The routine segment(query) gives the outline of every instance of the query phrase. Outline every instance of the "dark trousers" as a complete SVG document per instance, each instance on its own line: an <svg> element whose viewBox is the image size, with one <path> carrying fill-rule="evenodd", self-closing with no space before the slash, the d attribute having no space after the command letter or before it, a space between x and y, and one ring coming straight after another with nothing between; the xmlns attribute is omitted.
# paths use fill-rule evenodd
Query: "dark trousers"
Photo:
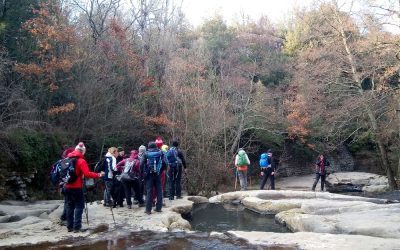
<svg viewBox="0 0 400 250"><path fill-rule="evenodd" d="M127 204L130 206L132 205L132 199L131 201L132 194L132 190L133 190L135 194L135 199L140 203L138 204L143 204L144 202L143 197L143 193L141 193L140 186L140 181L138 180L126 181L128 180L123 180L120 182L122 182L125 192Z"/></svg>
<svg viewBox="0 0 400 250"><path fill-rule="evenodd" d="M115 202L114 191L114 183L112 179L109 179L104 181L105 188L104 193L104 204L107 205L113 205L113 199Z"/></svg>
<svg viewBox="0 0 400 250"><path fill-rule="evenodd" d="M181 197L181 184L182 170L182 166L178 166L177 164L172 164L169 169L168 175L169 183L169 199L173 201L175 194L177 197Z"/></svg>
<svg viewBox="0 0 400 250"><path fill-rule="evenodd" d="M315 191L316 186L320 178L321 178L321 191L325 190L324 189L325 182L326 176L326 174L324 174L316 173L315 180L312 187L312 190Z"/></svg>
<svg viewBox="0 0 400 250"><path fill-rule="evenodd" d="M260 189L263 190L266 183L269 177L270 177L271 187L272 190L275 190L275 179L274 181L275 176L273 174L272 176L273 169L271 168L267 168L263 170L262 170L264 174L261 182Z"/></svg>
<svg viewBox="0 0 400 250"><path fill-rule="evenodd" d="M123 206L123 199L125 198L125 194L124 189L122 182L116 179L114 179L113 182L113 191L112 195L114 200L114 206L117 205Z"/></svg>
<svg viewBox="0 0 400 250"><path fill-rule="evenodd" d="M66 205L67 209L66 211L67 213L67 228L70 229L78 230L82 228L82 215L84 207L84 197L83 190L80 188L65 188Z"/></svg>
<svg viewBox="0 0 400 250"><path fill-rule="evenodd" d="M147 175L145 180L146 184L146 212L151 212L152 204L153 196L152 198L152 193L153 187L155 187L157 200L156 205L156 210L161 210L162 206L162 191L160 175L158 175L155 173L151 173Z"/></svg>

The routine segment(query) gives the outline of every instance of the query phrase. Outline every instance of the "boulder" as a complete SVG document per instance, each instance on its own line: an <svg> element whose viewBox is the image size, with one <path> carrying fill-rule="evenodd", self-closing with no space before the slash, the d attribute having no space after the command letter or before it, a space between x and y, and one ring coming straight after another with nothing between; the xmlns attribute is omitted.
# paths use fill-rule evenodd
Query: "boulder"
<svg viewBox="0 0 400 250"><path fill-rule="evenodd" d="M329 175L326 180L326 187L329 192L381 192L385 192L389 190L388 179L384 176L370 173L358 172L336 172Z"/></svg>

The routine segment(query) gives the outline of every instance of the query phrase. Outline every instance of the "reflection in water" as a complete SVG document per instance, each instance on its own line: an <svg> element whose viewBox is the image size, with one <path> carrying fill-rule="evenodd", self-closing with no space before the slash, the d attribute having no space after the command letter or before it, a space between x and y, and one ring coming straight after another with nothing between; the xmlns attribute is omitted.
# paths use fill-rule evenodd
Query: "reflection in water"
<svg viewBox="0 0 400 250"><path fill-rule="evenodd" d="M222 232L231 230L250 231L280 232L290 232L286 227L282 226L275 222L274 215L262 215L246 209L242 205L222 204L207 204L195 204L192 211L191 218L188 218L194 230L206 232L217 231Z"/></svg>
<svg viewBox="0 0 400 250"><path fill-rule="evenodd" d="M251 245L242 240L229 238L223 239L208 236L208 233L191 233L191 234L183 232L179 233L158 233L147 231L143 231L124 235L112 235L112 232L102 235L108 240L91 240L87 238L80 238L57 243L50 243L35 245L20 246L6 249L23 250L64 249L95 250L111 249L110 250L128 249L143 250L153 249L162 250L178 250L219 249L227 250L244 249L252 249L257 250L261 249L280 250L292 250L297 248L290 246L278 246L274 245L270 246L263 246Z"/></svg>

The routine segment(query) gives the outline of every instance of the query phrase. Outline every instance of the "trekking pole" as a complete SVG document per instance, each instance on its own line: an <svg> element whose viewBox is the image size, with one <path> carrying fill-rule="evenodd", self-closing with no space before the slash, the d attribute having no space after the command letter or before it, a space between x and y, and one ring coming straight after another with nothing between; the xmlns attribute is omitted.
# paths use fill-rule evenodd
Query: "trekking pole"
<svg viewBox="0 0 400 250"><path fill-rule="evenodd" d="M85 193L84 197L85 201L85 211L87 224L89 227L88 211L88 206L87 202L88 198L87 199L88 195L88 190L86 184L85 178L83 178L83 181L82 186L84 186Z"/></svg>
<svg viewBox="0 0 400 250"><path fill-rule="evenodd" d="M114 205L110 204L109 205L112 216L114 224L115 227L116 225L116 223L112 207ZM105 188L107 193L111 196L111 193L109 189L105 183Z"/></svg>
<svg viewBox="0 0 400 250"><path fill-rule="evenodd" d="M235 191L237 188L237 184L238 176L238 172L236 169L235 176Z"/></svg>

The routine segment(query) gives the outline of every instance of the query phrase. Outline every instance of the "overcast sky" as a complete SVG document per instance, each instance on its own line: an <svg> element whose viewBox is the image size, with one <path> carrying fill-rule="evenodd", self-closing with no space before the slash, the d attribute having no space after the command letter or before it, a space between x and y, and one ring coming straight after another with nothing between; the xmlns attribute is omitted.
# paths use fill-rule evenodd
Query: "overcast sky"
<svg viewBox="0 0 400 250"><path fill-rule="evenodd" d="M230 23L242 13L249 15L251 19L256 20L262 15L268 16L273 22L277 22L285 18L290 11L295 6L307 6L313 1L309 0L183 0L182 8L186 16L191 23L196 26L202 23L203 19L212 16L216 13L222 15L227 22Z"/></svg>

